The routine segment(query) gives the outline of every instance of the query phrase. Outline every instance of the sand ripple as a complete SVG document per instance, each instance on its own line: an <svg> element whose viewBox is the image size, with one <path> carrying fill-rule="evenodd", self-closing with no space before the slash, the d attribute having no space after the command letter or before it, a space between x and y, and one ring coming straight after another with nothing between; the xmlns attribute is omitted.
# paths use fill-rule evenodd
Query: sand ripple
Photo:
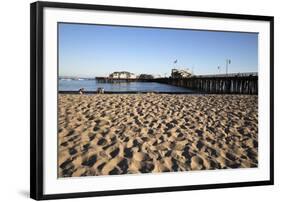
<svg viewBox="0 0 281 202"><path fill-rule="evenodd" d="M237 95L178 95L148 94L131 95L127 94L117 95L104 95L59 95L59 119L58 123L59 139L59 177L107 175L137 173L163 172L236 168L258 167L258 107L257 96Z"/></svg>

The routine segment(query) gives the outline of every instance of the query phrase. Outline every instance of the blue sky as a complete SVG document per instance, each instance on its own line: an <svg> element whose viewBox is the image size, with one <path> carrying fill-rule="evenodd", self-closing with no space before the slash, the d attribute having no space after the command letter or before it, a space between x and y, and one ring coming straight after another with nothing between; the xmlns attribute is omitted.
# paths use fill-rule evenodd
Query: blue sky
<svg viewBox="0 0 281 202"><path fill-rule="evenodd" d="M225 62L227 58L231 59L231 63L229 66L229 73L246 72L254 72L258 71L258 34L254 33L222 32L192 30L130 27L77 24L76 24L59 23L59 76L78 76L83 77L106 76L110 73L116 71L129 71L136 74L146 73L151 74L170 75L172 68L191 68L195 74L210 74L225 73ZM179 62L174 64L175 59ZM221 67L219 72L218 66Z"/></svg>

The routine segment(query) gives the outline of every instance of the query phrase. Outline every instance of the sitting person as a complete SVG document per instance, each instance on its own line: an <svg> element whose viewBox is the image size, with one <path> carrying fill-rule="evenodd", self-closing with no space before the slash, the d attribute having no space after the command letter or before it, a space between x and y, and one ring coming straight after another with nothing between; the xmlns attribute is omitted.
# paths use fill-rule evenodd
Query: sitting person
<svg viewBox="0 0 281 202"><path fill-rule="evenodd" d="M104 94L104 89L100 87L97 89L97 93L100 94Z"/></svg>
<svg viewBox="0 0 281 202"><path fill-rule="evenodd" d="M79 89L79 93L81 96L84 92L84 88L80 88L82 89Z"/></svg>

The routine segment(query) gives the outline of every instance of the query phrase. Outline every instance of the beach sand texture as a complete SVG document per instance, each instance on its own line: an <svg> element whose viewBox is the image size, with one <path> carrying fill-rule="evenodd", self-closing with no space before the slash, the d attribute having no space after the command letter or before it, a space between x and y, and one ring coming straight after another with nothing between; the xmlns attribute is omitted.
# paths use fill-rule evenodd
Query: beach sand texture
<svg viewBox="0 0 281 202"><path fill-rule="evenodd" d="M157 172L166 172L236 168L258 167L258 97L254 95L179 95L157 94L133 94L65 95L59 94L58 121L58 177L87 176L144 173Z"/></svg>

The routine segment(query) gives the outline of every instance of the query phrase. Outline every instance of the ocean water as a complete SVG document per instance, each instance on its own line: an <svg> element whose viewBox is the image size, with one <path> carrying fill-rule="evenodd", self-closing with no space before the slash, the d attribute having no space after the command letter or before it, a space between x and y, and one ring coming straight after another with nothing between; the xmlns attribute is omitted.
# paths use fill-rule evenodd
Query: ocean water
<svg viewBox="0 0 281 202"><path fill-rule="evenodd" d="M145 92L179 92L183 93L184 92L189 93L187 92L192 92L192 90L186 88L180 87L164 84L153 82L127 82L105 83L101 83L96 81L95 79L91 80L68 80L60 79L58 89L59 87L59 91L77 91L81 88L84 88L85 91L96 91L99 87L104 89L105 91L120 92L130 91Z"/></svg>

